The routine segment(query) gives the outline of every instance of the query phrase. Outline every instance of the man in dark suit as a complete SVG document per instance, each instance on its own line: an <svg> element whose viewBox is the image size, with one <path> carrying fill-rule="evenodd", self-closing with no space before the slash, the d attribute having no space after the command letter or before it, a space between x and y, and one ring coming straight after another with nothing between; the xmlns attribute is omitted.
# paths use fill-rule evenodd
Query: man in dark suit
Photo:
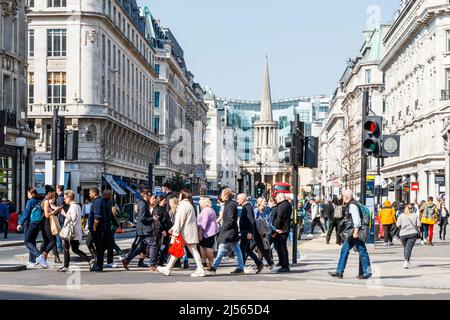
<svg viewBox="0 0 450 320"><path fill-rule="evenodd" d="M219 245L217 256L212 265L207 270L214 273L220 264L222 259L227 253L227 247L231 246L237 260L237 268L231 274L241 275L244 274L244 264L241 250L239 244L238 215L237 204L232 199L232 190L228 188L222 191L221 197L225 204L223 216L223 222L217 241Z"/></svg>
<svg viewBox="0 0 450 320"><path fill-rule="evenodd" d="M290 272L289 265L289 260L287 246L287 241L290 230L291 223L292 207L286 198L285 194L281 193L276 195L277 206L273 213L273 225L276 229L275 238L275 248L279 257L279 261L281 268L276 271L278 272Z"/></svg>
<svg viewBox="0 0 450 320"><path fill-rule="evenodd" d="M263 264L258 258L251 248L251 241L254 240L255 242L255 237L259 237L256 231L254 212L253 206L249 203L245 194L239 194L237 197L237 204L242 207L241 216L239 220L239 225L241 236L240 246L243 257L244 266L248 256L252 258L255 263L257 267L257 273L260 273L263 268Z"/></svg>

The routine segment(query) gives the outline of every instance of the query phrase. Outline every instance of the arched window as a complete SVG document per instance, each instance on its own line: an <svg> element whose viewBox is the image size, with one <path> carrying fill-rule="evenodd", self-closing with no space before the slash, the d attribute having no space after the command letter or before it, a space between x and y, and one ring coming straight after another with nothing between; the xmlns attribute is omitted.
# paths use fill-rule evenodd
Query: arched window
<svg viewBox="0 0 450 320"><path fill-rule="evenodd" d="M96 128L93 124L89 126L86 133L86 140L89 142L95 142L96 138Z"/></svg>

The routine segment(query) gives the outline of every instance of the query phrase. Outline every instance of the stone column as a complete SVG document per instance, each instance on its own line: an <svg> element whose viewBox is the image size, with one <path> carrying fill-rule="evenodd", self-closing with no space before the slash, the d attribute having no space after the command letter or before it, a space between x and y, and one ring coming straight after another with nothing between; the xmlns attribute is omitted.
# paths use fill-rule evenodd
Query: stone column
<svg viewBox="0 0 450 320"><path fill-rule="evenodd" d="M428 194L427 185L427 175L425 171L424 170L420 170L419 169L417 182L419 182L418 202L420 203L420 201L428 199L427 198L427 192Z"/></svg>
<svg viewBox="0 0 450 320"><path fill-rule="evenodd" d="M432 196L435 200L437 197L437 190L435 182L435 172L433 171L431 171L429 175L429 189L428 196Z"/></svg>

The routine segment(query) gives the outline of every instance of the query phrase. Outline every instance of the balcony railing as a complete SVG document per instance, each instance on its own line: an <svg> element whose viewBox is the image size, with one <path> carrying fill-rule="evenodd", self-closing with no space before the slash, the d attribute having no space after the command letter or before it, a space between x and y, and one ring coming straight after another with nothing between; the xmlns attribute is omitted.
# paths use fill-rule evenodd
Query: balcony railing
<svg viewBox="0 0 450 320"><path fill-rule="evenodd" d="M73 117L112 118L126 127L133 129L151 138L155 141L159 140L159 136L152 131L154 130L149 130L139 125L122 114L122 115L105 105L74 104L28 104L28 116L32 119L44 117L51 118L53 114L53 109L58 109L60 116Z"/></svg>
<svg viewBox="0 0 450 320"><path fill-rule="evenodd" d="M444 101L450 100L450 90L441 90L441 100Z"/></svg>

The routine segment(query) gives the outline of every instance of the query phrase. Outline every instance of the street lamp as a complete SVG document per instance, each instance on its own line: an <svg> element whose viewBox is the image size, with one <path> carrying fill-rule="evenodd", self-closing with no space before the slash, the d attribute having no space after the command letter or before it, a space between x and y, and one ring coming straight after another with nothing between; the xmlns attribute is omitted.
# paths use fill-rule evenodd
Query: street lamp
<svg viewBox="0 0 450 320"><path fill-rule="evenodd" d="M26 146L27 142L26 137L23 136L22 130L20 130L19 136L16 137L16 146L19 150L19 212L22 212L22 196L23 186L22 181L23 179L22 174L23 170L22 165L23 151Z"/></svg>

